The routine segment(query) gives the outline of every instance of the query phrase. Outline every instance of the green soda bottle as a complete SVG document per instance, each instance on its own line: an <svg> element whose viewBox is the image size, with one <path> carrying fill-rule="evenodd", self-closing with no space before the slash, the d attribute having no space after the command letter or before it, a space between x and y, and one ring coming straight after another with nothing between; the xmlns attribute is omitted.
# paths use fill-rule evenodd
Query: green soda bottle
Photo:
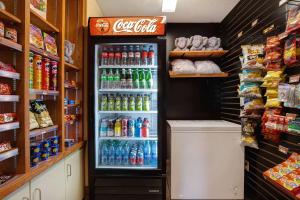
<svg viewBox="0 0 300 200"><path fill-rule="evenodd" d="M143 104L142 100L143 102L142 96L138 94L136 98L136 111L142 111L143 109L143 105L141 104Z"/></svg>
<svg viewBox="0 0 300 200"><path fill-rule="evenodd" d="M143 97L143 111L150 111L150 100L149 96L145 94Z"/></svg>
<svg viewBox="0 0 300 200"><path fill-rule="evenodd" d="M101 87L102 89L106 89L107 87L107 76L106 69L103 69L101 76Z"/></svg>
<svg viewBox="0 0 300 200"><path fill-rule="evenodd" d="M145 74L146 78L145 76L146 82L146 87L147 89L151 89L153 86L153 81L152 74L150 69L149 68L146 72L146 76Z"/></svg>
<svg viewBox="0 0 300 200"><path fill-rule="evenodd" d="M128 111L128 96L127 95L123 95L122 100L122 111Z"/></svg>
<svg viewBox="0 0 300 200"><path fill-rule="evenodd" d="M129 109L130 111L134 111L135 109L135 97L132 95L130 95L129 100Z"/></svg>
<svg viewBox="0 0 300 200"><path fill-rule="evenodd" d="M133 88L135 89L139 89L139 75L138 70L133 70Z"/></svg>
<svg viewBox="0 0 300 200"><path fill-rule="evenodd" d="M109 72L107 80L107 88L112 89L114 88L114 75L112 69L110 69Z"/></svg>
<svg viewBox="0 0 300 200"><path fill-rule="evenodd" d="M101 101L100 110L105 111L107 111L108 107L108 99L107 95L102 95L101 97Z"/></svg>
<svg viewBox="0 0 300 200"><path fill-rule="evenodd" d="M108 109L109 111L113 111L115 107L115 99L113 95L110 95L108 98Z"/></svg>
<svg viewBox="0 0 300 200"><path fill-rule="evenodd" d="M113 77L113 82L114 82L113 86L115 89L119 89L120 87L120 74L118 69L116 69L116 71Z"/></svg>
<svg viewBox="0 0 300 200"><path fill-rule="evenodd" d="M117 111L121 111L121 96L118 94L117 93L115 100L115 110Z"/></svg>
<svg viewBox="0 0 300 200"><path fill-rule="evenodd" d="M144 69L143 69L139 71L139 88L141 89L145 89L146 88L146 84L145 77Z"/></svg>

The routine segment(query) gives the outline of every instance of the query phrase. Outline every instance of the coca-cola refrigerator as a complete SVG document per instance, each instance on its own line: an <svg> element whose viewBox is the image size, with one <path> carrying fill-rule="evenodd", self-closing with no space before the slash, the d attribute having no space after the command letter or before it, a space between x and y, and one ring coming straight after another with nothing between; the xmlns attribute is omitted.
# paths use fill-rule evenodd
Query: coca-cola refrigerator
<svg viewBox="0 0 300 200"><path fill-rule="evenodd" d="M89 193L91 199L119 200L124 199L164 200L166 195L165 191L166 185L165 173L166 145L164 98L164 85L166 58L165 21L165 17L109 17L101 18L91 17L89 21L88 56L89 60L88 67L88 111L89 121L88 125L89 171Z"/></svg>

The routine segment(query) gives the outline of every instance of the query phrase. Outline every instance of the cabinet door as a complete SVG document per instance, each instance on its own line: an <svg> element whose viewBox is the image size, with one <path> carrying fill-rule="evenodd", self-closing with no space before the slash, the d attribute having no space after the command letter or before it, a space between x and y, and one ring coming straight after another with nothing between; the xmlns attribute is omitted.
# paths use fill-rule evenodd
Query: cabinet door
<svg viewBox="0 0 300 200"><path fill-rule="evenodd" d="M65 200L65 178L64 161L60 161L60 162L56 164L52 167L40 175L32 179L31 184L31 194L32 200Z"/></svg>
<svg viewBox="0 0 300 200"><path fill-rule="evenodd" d="M84 178L83 167L84 163L83 162L83 152L84 151L80 150L72 154L65 159L65 168L66 174L65 172L66 180L66 200L82 200L84 196L83 186L84 184Z"/></svg>
<svg viewBox="0 0 300 200"><path fill-rule="evenodd" d="M20 188L3 199L6 200L30 200L30 190L29 183L27 183Z"/></svg>

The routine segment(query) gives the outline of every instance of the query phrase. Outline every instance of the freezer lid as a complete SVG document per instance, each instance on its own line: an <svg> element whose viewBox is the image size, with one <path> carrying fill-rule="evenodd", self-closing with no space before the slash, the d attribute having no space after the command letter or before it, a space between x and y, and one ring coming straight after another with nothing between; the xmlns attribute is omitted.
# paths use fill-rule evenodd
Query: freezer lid
<svg viewBox="0 0 300 200"><path fill-rule="evenodd" d="M224 120L167 120L167 122L171 128L172 133L173 132L183 132L188 131L186 132L193 131L207 131L218 132L222 131L229 132L229 131L234 132L241 132L241 127L239 124L235 124Z"/></svg>

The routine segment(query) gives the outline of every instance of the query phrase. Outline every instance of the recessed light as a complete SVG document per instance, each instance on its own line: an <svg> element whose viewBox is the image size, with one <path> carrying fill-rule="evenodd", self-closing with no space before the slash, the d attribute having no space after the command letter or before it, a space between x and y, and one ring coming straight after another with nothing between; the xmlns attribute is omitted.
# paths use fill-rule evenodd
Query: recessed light
<svg viewBox="0 0 300 200"><path fill-rule="evenodd" d="M177 0L163 0L162 7L162 12L175 12L176 8Z"/></svg>

